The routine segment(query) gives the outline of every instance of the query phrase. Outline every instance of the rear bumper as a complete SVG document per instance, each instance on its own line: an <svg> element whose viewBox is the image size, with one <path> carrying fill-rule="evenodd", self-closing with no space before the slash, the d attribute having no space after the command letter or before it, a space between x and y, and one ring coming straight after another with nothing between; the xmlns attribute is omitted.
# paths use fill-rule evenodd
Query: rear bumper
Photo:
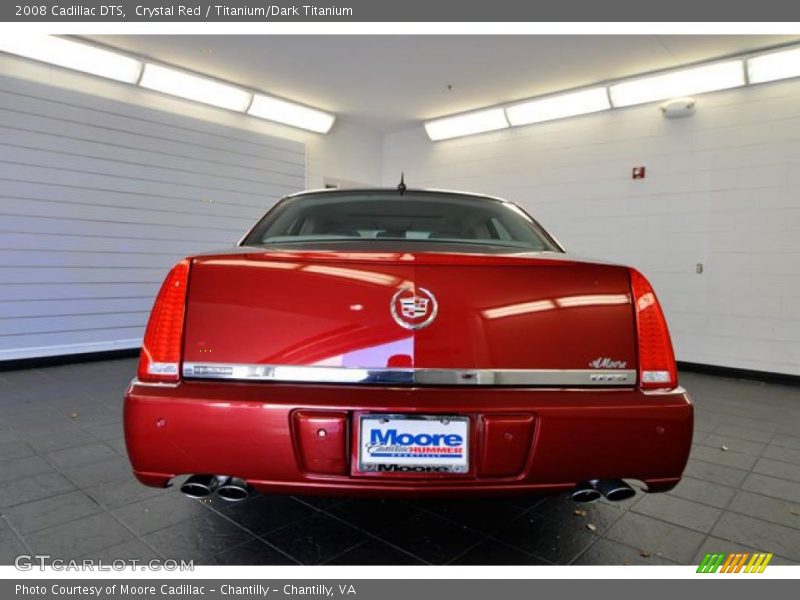
<svg viewBox="0 0 800 600"><path fill-rule="evenodd" d="M209 382L182 382L174 386L132 383L126 393L124 418L126 443L135 475L143 484L164 487L176 475L192 473L222 474L240 477L262 493L364 496L408 496L483 495L564 491L588 479L629 478L643 481L650 491L666 491L678 483L689 455L693 425L693 406L684 389L648 393L633 389L560 389L416 387ZM471 423L470 471L466 474L360 473L356 465L357 414L365 412L468 415ZM330 417L341 429L320 448L304 428L307 420L312 428ZM520 447L518 432L529 422L529 436Z"/></svg>

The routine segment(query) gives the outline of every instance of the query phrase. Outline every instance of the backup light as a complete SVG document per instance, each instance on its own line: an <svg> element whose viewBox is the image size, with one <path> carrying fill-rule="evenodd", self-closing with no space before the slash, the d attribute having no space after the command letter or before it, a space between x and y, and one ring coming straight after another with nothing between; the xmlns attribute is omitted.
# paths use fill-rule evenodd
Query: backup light
<svg viewBox="0 0 800 600"><path fill-rule="evenodd" d="M190 263L189 259L185 259L172 268L165 280L155 301L145 332L138 369L138 378L143 381L154 381L169 382L178 381L180 377L179 369L182 356L182 345L185 309Z"/></svg>
<svg viewBox="0 0 800 600"><path fill-rule="evenodd" d="M253 95L245 90L204 77L146 62L140 82L142 87L191 100L240 112L244 112L250 103Z"/></svg>
<svg viewBox="0 0 800 600"><path fill-rule="evenodd" d="M622 82L610 86L609 91L613 107L622 107L678 97L732 88L745 85L743 60L732 60L712 64L677 70Z"/></svg>
<svg viewBox="0 0 800 600"><path fill-rule="evenodd" d="M511 125L515 126L547 121L610 109L611 105L608 98L607 90L604 86L557 95L516 104L506 108L506 114Z"/></svg>
<svg viewBox="0 0 800 600"><path fill-rule="evenodd" d="M328 133L335 120L335 116L325 112L273 97L256 94L248 111L249 115L320 133Z"/></svg>
<svg viewBox="0 0 800 600"><path fill-rule="evenodd" d="M0 36L0 51L5 52L110 79L134 84L138 81L142 68L142 63L136 59L91 45L49 35L6 35Z"/></svg>
<svg viewBox="0 0 800 600"><path fill-rule="evenodd" d="M503 108L497 108L477 111L429 121L424 124L425 129L430 139L436 141L507 128L509 124Z"/></svg>
<svg viewBox="0 0 800 600"><path fill-rule="evenodd" d="M800 76L800 48L794 48L794 49L770 53L753 57L747 60L748 77L751 83L760 83L795 77Z"/></svg>
<svg viewBox="0 0 800 600"><path fill-rule="evenodd" d="M673 388L677 386L677 371L673 350L665 317L651 285L643 275L634 269L629 269L636 321L638 342L639 384L643 389L666 388Z"/></svg>

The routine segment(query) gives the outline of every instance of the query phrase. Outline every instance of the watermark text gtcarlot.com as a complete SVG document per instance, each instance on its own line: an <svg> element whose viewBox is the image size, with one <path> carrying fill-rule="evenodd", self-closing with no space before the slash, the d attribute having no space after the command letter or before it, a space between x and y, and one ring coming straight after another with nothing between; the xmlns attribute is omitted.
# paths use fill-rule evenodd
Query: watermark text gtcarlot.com
<svg viewBox="0 0 800 600"><path fill-rule="evenodd" d="M77 560L53 558L47 554L23 554L15 557L14 562L15 568L20 571L43 570L48 569L58 571L117 571L134 570L145 571L149 570L158 571L194 571L194 560L154 559L149 560L127 559L106 560L94 559L85 559Z"/></svg>

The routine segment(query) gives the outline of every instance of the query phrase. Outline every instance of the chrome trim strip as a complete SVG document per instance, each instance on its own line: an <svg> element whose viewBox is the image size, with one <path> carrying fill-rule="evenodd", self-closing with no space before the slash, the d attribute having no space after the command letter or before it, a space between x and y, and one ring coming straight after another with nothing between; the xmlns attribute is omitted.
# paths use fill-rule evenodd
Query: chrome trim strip
<svg viewBox="0 0 800 600"><path fill-rule="evenodd" d="M645 395L657 396L662 395L685 394L687 393L686 389L679 385L673 388L651 389L645 389L640 391Z"/></svg>
<svg viewBox="0 0 800 600"><path fill-rule="evenodd" d="M372 368L278 365L263 365L224 363L183 363L183 377L191 379L212 379L254 381L331 383L401 385L534 386L633 386L636 382L636 370L594 370L480 369Z"/></svg>
<svg viewBox="0 0 800 600"><path fill-rule="evenodd" d="M177 382L148 382L139 380L138 377L134 377L131 381L129 385L134 386L160 387L163 388L173 388L178 387L179 383Z"/></svg>

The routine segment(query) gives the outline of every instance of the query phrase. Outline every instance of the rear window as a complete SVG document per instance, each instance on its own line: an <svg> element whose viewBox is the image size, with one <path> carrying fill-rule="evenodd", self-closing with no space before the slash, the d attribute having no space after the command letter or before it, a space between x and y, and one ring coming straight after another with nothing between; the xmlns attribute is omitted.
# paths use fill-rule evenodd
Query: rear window
<svg viewBox="0 0 800 600"><path fill-rule="evenodd" d="M368 244L383 241L435 244L450 244L517 248L528 251L560 251L538 224L514 204L494 199L453 194L385 191L373 192L334 192L293 197L278 203L258 224L244 241L242 245L279 245L321 242L353 242Z"/></svg>

